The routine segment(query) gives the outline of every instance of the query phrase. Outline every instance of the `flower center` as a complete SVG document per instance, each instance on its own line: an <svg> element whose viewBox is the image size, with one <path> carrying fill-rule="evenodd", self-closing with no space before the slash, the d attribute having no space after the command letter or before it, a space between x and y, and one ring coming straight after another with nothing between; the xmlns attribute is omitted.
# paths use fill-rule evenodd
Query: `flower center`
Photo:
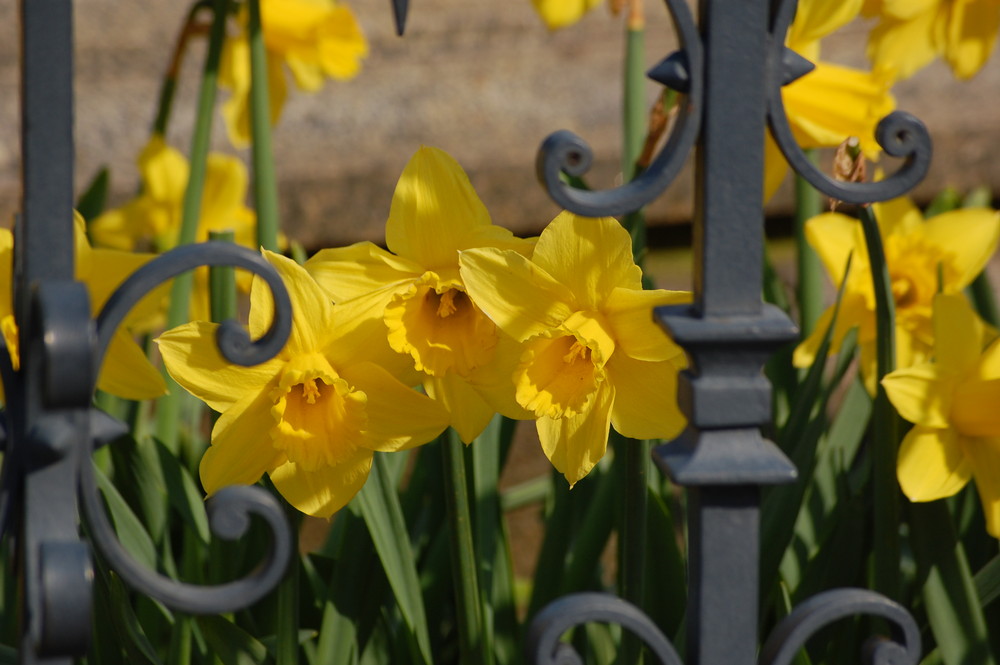
<svg viewBox="0 0 1000 665"><path fill-rule="evenodd" d="M413 359L417 370L433 376L440 376L452 372L467 378L471 372L492 360L498 340L497 328L475 305L458 284L450 283L441 284L437 274L428 272L406 291L396 295L385 309L384 320L389 330L389 344L398 352L410 355Z"/></svg>
<svg viewBox="0 0 1000 665"><path fill-rule="evenodd" d="M553 338L539 337L528 342L520 363L513 376L516 389L515 397L519 404L540 417L560 418L577 415L586 409L592 400L598 384L604 377L604 370L596 364L593 350L583 341L574 335L563 335Z"/></svg>
<svg viewBox="0 0 1000 665"><path fill-rule="evenodd" d="M321 354L298 357L289 362L271 396L274 404L271 411L277 423L270 432L275 447L285 452L289 460L311 471L327 466L334 466L350 456L364 442L367 425L367 395L351 386L337 374Z"/></svg>

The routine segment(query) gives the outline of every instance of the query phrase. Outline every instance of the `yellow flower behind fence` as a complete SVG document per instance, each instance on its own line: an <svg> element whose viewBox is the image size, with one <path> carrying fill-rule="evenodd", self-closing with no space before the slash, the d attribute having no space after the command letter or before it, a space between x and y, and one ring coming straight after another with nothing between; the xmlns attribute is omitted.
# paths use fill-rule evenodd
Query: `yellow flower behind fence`
<svg viewBox="0 0 1000 665"><path fill-rule="evenodd" d="M517 419L531 416L516 404L509 376L521 352L520 345L500 331L469 298L459 270L459 251L483 246L514 251L523 256L531 253L533 242L514 237L510 231L492 224L487 211L460 166L444 151L423 146L410 160L397 183L386 227L388 252L369 242L319 251L305 266L336 302L359 300L376 316L369 323L372 343L390 347L399 353L397 363L415 370L413 382L422 381L427 393L445 405L452 414L451 424L467 444L479 435L496 411Z"/></svg>
<svg viewBox="0 0 1000 665"><path fill-rule="evenodd" d="M878 16L879 22L869 35L868 56L876 66L886 66L896 70L898 78L908 78L937 57L942 56L959 79L968 79L975 75L987 61L995 45L1000 27L1000 0L868 0L866 14Z"/></svg>
<svg viewBox="0 0 1000 665"><path fill-rule="evenodd" d="M874 206L880 230L896 308L896 334L897 367L903 368L928 359L933 345L931 311L933 299L939 288L945 293L959 293L976 277L996 250L1000 234L1000 213L984 208L971 208L946 212L925 221L917 208L905 197ZM833 335L832 350L836 351L849 329L858 327L861 372L869 391L874 393L876 375L875 336L875 304L870 265L860 222L843 214L828 213L812 218L806 225L806 238L818 253L835 285L846 283ZM795 350L793 361L798 368L811 365L835 310L831 305L820 318L812 335ZM850 275L844 274L851 255Z"/></svg>
<svg viewBox="0 0 1000 665"><path fill-rule="evenodd" d="M571 486L584 477L605 453L610 424L624 436L636 438L670 438L677 435L686 423L675 402L677 370L685 365L683 353L652 320L653 306L690 302L690 293L642 289L640 268L633 261L630 235L612 218L589 219L563 212L543 230L530 260L520 253L500 248L471 249L461 252L461 276L472 299L503 331L527 346L514 373L517 403L535 415L542 448L557 470L564 474Z"/></svg>
<svg viewBox="0 0 1000 665"><path fill-rule="evenodd" d="M404 385L381 366L392 363L379 345L371 345L365 325L358 325L370 316L359 303L333 305L329 297L303 268L293 261L267 251L264 256L278 270L291 296L293 325L288 343L276 357L252 368L231 365L220 356L215 341L216 324L195 321L164 333L157 341L168 370L179 384L221 414L200 467L201 482L209 495L228 485L255 483L266 472L278 490L298 511L326 518L346 504L363 486L371 467L374 451L398 451L431 441L447 426L448 415L438 403ZM255 279L251 292L250 333L255 339L264 333L273 316L273 304L264 282Z"/></svg>
<svg viewBox="0 0 1000 665"><path fill-rule="evenodd" d="M973 477L982 502L989 534L1000 539L1000 409L1000 343L994 342L983 352L984 327L961 294L939 294L934 299L933 325L934 329L933 361L898 370L886 376L882 383L890 400L902 417L915 424L903 440L898 456L897 476L904 494L914 501L930 501L954 495Z"/></svg>
<svg viewBox="0 0 1000 665"><path fill-rule="evenodd" d="M162 376L151 364L143 351L126 330L130 325L153 316L164 289L160 289L142 300L126 318L125 327L116 331L110 343L97 379L97 387L106 392L129 399L139 400L156 398L166 393L166 386ZM92 248L87 240L84 220L74 211L75 279L84 283L88 291L92 313L96 316L117 287L130 275L155 256L111 249ZM18 370L20 362L17 325L14 318L11 288L13 257L13 235L8 229L0 229L0 279L7 280L0 290L0 328L14 369Z"/></svg>
<svg viewBox="0 0 1000 665"><path fill-rule="evenodd" d="M298 88L308 92L319 91L327 77L342 81L352 78L359 72L361 60L368 54L367 42L353 13L348 6L336 0L260 0L262 33L268 59L268 84L272 125L278 121L287 95L285 67L290 70ZM220 85L230 90L232 94L222 109L230 139L234 145L242 147L250 143L250 120L249 97L251 82L249 46L246 33L246 11L240 14L240 34L229 38L225 43L219 75Z"/></svg>

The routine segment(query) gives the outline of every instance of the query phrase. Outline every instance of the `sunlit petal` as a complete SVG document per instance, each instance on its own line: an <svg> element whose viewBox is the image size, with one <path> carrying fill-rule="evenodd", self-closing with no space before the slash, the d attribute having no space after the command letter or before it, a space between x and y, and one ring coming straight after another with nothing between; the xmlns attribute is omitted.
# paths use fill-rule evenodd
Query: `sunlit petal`
<svg viewBox="0 0 1000 665"><path fill-rule="evenodd" d="M122 330L118 330L109 344L105 358L97 380L97 387L104 391L123 398L137 400L151 399L167 394L167 387L161 374L152 365L136 342Z"/></svg>
<svg viewBox="0 0 1000 665"><path fill-rule="evenodd" d="M539 15L550 30L566 27L577 22L589 11L600 4L602 0L531 0Z"/></svg>
<svg viewBox="0 0 1000 665"><path fill-rule="evenodd" d="M291 299L292 311L292 329L285 353L313 352L325 346L327 334L332 334L331 322L333 306L330 296L316 283L304 268L291 259L269 251L263 251L264 256L280 275ZM256 340L265 333L273 318L274 303L269 289L262 279L255 277L251 290L251 306L249 320L250 335Z"/></svg>
<svg viewBox="0 0 1000 665"><path fill-rule="evenodd" d="M562 285L535 264L516 252L491 249L462 251L460 262L462 279L470 296L480 309L507 334L521 341L559 326L574 310L572 305L573 295Z"/></svg>
<svg viewBox="0 0 1000 665"><path fill-rule="evenodd" d="M394 255L370 242L363 242L344 247L320 250L305 263L305 268L336 302L367 295L390 286L397 286L408 280L419 278L425 271L422 267L411 261Z"/></svg>
<svg viewBox="0 0 1000 665"><path fill-rule="evenodd" d="M621 353L616 353L607 366L608 377L615 389L615 399L612 411L612 423L617 431L627 437L639 439L672 439L683 430L686 420L676 404L677 376L678 367L672 361L648 362L633 359Z"/></svg>
<svg viewBox="0 0 1000 665"><path fill-rule="evenodd" d="M945 38L945 32L939 9L931 9L904 20L885 19L873 28L869 35L867 54L874 66L893 71L898 78L904 79L908 78L928 64L937 56ZM907 4L909 0L902 0Z"/></svg>
<svg viewBox="0 0 1000 665"><path fill-rule="evenodd" d="M603 310L608 319L620 351L638 360L658 361L681 357L684 353L670 338L653 318L653 307L671 304L685 304L691 302L691 294L687 292L659 290L651 290L643 291L618 287L612 290L604 306Z"/></svg>
<svg viewBox="0 0 1000 665"><path fill-rule="evenodd" d="M902 417L909 421L926 427L945 428L949 426L949 416L952 405L952 393L954 389L954 377L946 373L938 365L923 364L893 371L881 380L891 402Z"/></svg>
<svg viewBox="0 0 1000 665"><path fill-rule="evenodd" d="M839 285L844 279L849 257L859 258L855 255L858 220L839 213L825 213L811 218L806 222L805 231L807 240L819 256L834 284Z"/></svg>
<svg viewBox="0 0 1000 665"><path fill-rule="evenodd" d="M451 373L440 377L429 376L424 383L427 394L446 408L450 414L450 426L455 429L464 443L468 444L481 434L496 412L465 379L455 374Z"/></svg>
<svg viewBox="0 0 1000 665"><path fill-rule="evenodd" d="M903 493L912 501L930 501L953 495L967 483L972 474L972 465L962 449L957 432L951 429L937 429L917 425L907 434L901 445L898 457L897 476Z"/></svg>
<svg viewBox="0 0 1000 665"><path fill-rule="evenodd" d="M991 54L996 43L998 30L1000 26L1000 4L991 1L977 0L954 0L950 3L950 14L948 18L944 56L956 76L961 79L971 78L981 69Z"/></svg>
<svg viewBox="0 0 1000 665"><path fill-rule="evenodd" d="M947 285L952 289L961 289L968 285L983 269L991 256L995 253L1000 239L1000 212L983 208L967 208L939 214L927 220L923 227L924 237L935 246L941 249L950 260L951 264L958 275L956 283Z"/></svg>
<svg viewBox="0 0 1000 665"><path fill-rule="evenodd" d="M251 367L236 366L229 363L220 355L216 341L217 324L199 321L189 323L165 332L156 340L163 360L172 377L187 390L219 412L225 411L246 393L259 391L278 374L283 363L278 359L270 359L263 364Z"/></svg>

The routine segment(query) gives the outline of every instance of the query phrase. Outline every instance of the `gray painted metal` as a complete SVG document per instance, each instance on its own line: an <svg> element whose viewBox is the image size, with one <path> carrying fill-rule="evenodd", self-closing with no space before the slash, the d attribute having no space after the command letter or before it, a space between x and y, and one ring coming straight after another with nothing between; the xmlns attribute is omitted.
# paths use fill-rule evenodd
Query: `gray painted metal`
<svg viewBox="0 0 1000 665"><path fill-rule="evenodd" d="M690 15L670 0L665 0L681 36L681 49L650 70L649 77L687 96L678 104L685 115L649 171L634 182L606 192L579 192L560 181L559 172L580 176L590 163L590 151L582 140L566 132L551 135L538 151L539 176L554 201L581 215L598 216L632 211L650 202L670 184L675 174L671 166L686 159L692 133L697 133L694 238L694 304L659 308L653 316L688 353L691 367L680 376L677 399L690 424L678 439L654 450L654 460L675 482L687 488L689 564L686 650L688 665L750 665L757 662L760 487L792 481L797 477L795 467L775 445L762 437L759 427L769 422L771 390L761 371L769 355L796 337L795 326L782 311L762 303L763 228L762 171L766 125L794 170L827 195L853 203L887 200L909 190L926 174L931 154L930 139L921 122L904 113L893 113L880 123L876 138L888 154L906 159L897 172L877 183L841 183L826 176L809 162L791 135L781 98L781 87L809 72L814 65L784 47L784 37L794 15L796 0L699 0L700 37L690 38ZM919 637L912 619L904 609L871 591L837 590L808 599L777 627L760 658L765 665L787 665L810 635L836 618L864 612L887 618L893 627L890 639L875 639L866 648L867 662L915 663L919 658ZM560 626L569 627L594 619L592 609L570 597L554 601L562 616ZM555 662L566 647L551 639L541 653L533 623L526 652L533 663ZM533 620L554 631L546 608ZM635 618L618 616L626 629L636 630Z"/></svg>

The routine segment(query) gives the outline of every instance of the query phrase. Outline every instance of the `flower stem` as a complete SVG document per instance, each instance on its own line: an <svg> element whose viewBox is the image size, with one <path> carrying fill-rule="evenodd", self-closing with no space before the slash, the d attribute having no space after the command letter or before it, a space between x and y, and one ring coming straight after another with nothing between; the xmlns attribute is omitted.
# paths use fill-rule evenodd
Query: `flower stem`
<svg viewBox="0 0 1000 665"><path fill-rule="evenodd" d="M822 266L817 254L805 239L805 222L822 212L822 198L819 192L801 176L795 175L795 229L797 260L797 302L799 310L799 321L801 334L803 339L811 334L823 310L822 285ZM818 156L814 149L805 150L807 156L814 164L818 162Z"/></svg>
<svg viewBox="0 0 1000 665"><path fill-rule="evenodd" d="M264 44L261 25L259 0L248 0L248 26L251 68L250 108L252 140L252 157L254 180L253 192L257 218L257 237L258 245L270 251L278 251L278 233L279 223L277 189L271 135L267 53Z"/></svg>
<svg viewBox="0 0 1000 665"><path fill-rule="evenodd" d="M210 266L209 271L209 290L211 317L213 322L220 323L226 320L236 318L237 312L235 270L230 266ZM235 233L232 229L223 231L210 231L209 239L213 241L231 243L235 243Z"/></svg>
<svg viewBox="0 0 1000 665"><path fill-rule="evenodd" d="M211 4L205 0L200 0L193 4L186 17L176 41L168 69L162 82L157 107L157 113L152 130L154 134L165 136L172 110L178 80L184 55L190 40L193 36L204 34L205 26L196 21L198 13L202 10L210 8Z"/></svg>
<svg viewBox="0 0 1000 665"><path fill-rule="evenodd" d="M860 213L871 268L876 308L876 337L877 379L872 423L873 444L874 540L874 556L873 583L874 589L892 599L898 598L900 589L900 541L899 537L900 509L899 489L896 477L896 461L899 438L897 415L881 383L882 378L895 369L895 303L878 225L871 206L862 206Z"/></svg>
<svg viewBox="0 0 1000 665"><path fill-rule="evenodd" d="M485 653L482 637L482 617L480 605L476 554L474 550L470 508L468 501L468 489L464 457L463 444L454 430L450 430L443 441L443 460L446 503L449 525L453 578L456 592L457 616L460 652L459 662L471 665L492 662L491 654Z"/></svg>
<svg viewBox="0 0 1000 665"><path fill-rule="evenodd" d="M200 86L190 159L190 172L183 203L181 227L178 238L178 245L189 244L195 240L200 214L217 87L217 75L225 33L229 0L214 0L212 4L213 18L207 53ZM156 422L156 435L170 450L176 450L179 433L177 425L180 419L180 388L169 375L165 376L170 393L158 403ZM173 284L167 318L167 330L186 322L188 316L193 276L191 272L176 278Z"/></svg>

